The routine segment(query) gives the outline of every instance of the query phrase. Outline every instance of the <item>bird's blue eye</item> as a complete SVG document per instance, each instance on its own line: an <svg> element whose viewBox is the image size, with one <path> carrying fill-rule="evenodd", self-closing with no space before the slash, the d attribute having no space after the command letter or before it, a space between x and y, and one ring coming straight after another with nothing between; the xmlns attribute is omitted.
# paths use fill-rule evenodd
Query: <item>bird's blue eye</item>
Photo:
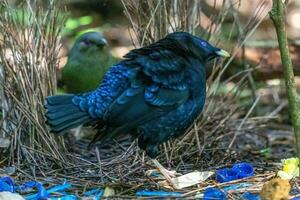
<svg viewBox="0 0 300 200"><path fill-rule="evenodd" d="M202 45L200 46L206 47L207 46L207 42L203 41L202 40L200 44Z"/></svg>

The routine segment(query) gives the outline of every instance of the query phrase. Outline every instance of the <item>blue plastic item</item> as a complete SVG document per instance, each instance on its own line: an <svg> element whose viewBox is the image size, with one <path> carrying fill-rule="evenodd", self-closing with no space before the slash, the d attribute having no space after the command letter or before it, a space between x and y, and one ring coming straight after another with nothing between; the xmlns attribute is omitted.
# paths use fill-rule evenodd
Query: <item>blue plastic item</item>
<svg viewBox="0 0 300 200"><path fill-rule="evenodd" d="M203 200L226 200L226 194L219 189L215 188L207 188L204 192Z"/></svg>
<svg viewBox="0 0 300 200"><path fill-rule="evenodd" d="M298 196L291 199L292 200L300 200L300 196Z"/></svg>
<svg viewBox="0 0 300 200"><path fill-rule="evenodd" d="M91 189L93 190L89 190L84 193L85 196L90 196L94 195L100 191L102 190L100 189Z"/></svg>
<svg viewBox="0 0 300 200"><path fill-rule="evenodd" d="M261 199L260 195L256 194L248 193L250 192L246 192L242 195L242 199L245 200L261 200Z"/></svg>
<svg viewBox="0 0 300 200"><path fill-rule="evenodd" d="M83 194L86 196L93 196L93 200L100 200L103 195L104 191L101 189L94 189L87 191Z"/></svg>
<svg viewBox="0 0 300 200"><path fill-rule="evenodd" d="M24 198L27 200L41 200L45 199L60 200L77 200L77 198L75 195L71 195L65 192L65 190L72 186L71 185L65 181L62 185L58 185L46 190L40 182L32 181L25 182L25 183L19 186L15 186L13 179L8 176L4 177L0 178L0 192L4 191L8 191L13 193L17 191L17 192L22 193L31 191L33 188L37 188L38 192L35 194L28 195ZM58 197L52 197L51 199L50 193L54 193L55 192L59 192L64 196ZM94 200L99 200L103 194L103 190L101 194L100 194L96 192L94 196Z"/></svg>
<svg viewBox="0 0 300 200"><path fill-rule="evenodd" d="M237 183L239 184L235 184L227 186L223 188L223 191L235 190L243 188L249 187L253 185L252 183Z"/></svg>
<svg viewBox="0 0 300 200"><path fill-rule="evenodd" d="M300 194L300 190L296 187L293 187L290 191L290 195L299 195Z"/></svg>
<svg viewBox="0 0 300 200"><path fill-rule="evenodd" d="M136 192L136 196L140 197L144 196L161 197L182 197L183 194L178 192L174 192L158 191L154 191L144 190L140 190Z"/></svg>
<svg viewBox="0 0 300 200"><path fill-rule="evenodd" d="M254 170L252 165L248 163L243 162L245 163L241 163L235 164L233 165L232 170L236 171L239 179L245 178L246 177L250 177L254 175Z"/></svg>
<svg viewBox="0 0 300 200"><path fill-rule="evenodd" d="M224 182L228 182L234 180L243 178L248 177L250 177L254 175L254 170L252 165L244 162L245 163L240 163L234 164L232 168L228 168L220 169L216 171L216 177L217 181L222 183Z"/></svg>
<svg viewBox="0 0 300 200"><path fill-rule="evenodd" d="M152 172L150 175L150 176L155 177L159 177L161 175L157 172Z"/></svg>
<svg viewBox="0 0 300 200"><path fill-rule="evenodd" d="M66 196L54 198L47 198L50 200L77 200L78 198L74 195L66 195Z"/></svg>
<svg viewBox="0 0 300 200"><path fill-rule="evenodd" d="M48 189L47 190L48 193L59 192L60 192L64 191L72 186L72 185L66 182L61 185L54 186Z"/></svg>
<svg viewBox="0 0 300 200"><path fill-rule="evenodd" d="M237 179L237 172L229 168L224 168L226 169L220 169L216 171L216 175L217 181L221 183L231 181Z"/></svg>
<svg viewBox="0 0 300 200"><path fill-rule="evenodd" d="M38 189L38 193L33 195L29 195L24 199L29 200L36 199L41 200L49 198L50 196L49 192L43 187L42 183L34 181L27 181L29 182L25 182L23 185L19 186L19 189L22 191L28 191L29 189L36 188Z"/></svg>
<svg viewBox="0 0 300 200"><path fill-rule="evenodd" d="M38 188L38 192L39 193L26 196L26 200L33 200L39 199L37 200L43 199L50 198L50 194L54 192L60 192L65 190L71 187L71 184L65 182L64 184L55 186L50 188L46 190L45 189L42 185L41 183L35 182L36 184L35 186L34 183L34 181L30 181L30 182L25 183L30 189L30 186L32 186L31 188L36 186ZM29 183L32 182L33 182L33 183Z"/></svg>
<svg viewBox="0 0 300 200"><path fill-rule="evenodd" d="M0 179L0 192L4 191L8 191L14 193L15 191L15 187L14 182L12 178L8 176L6 176L1 178Z"/></svg>

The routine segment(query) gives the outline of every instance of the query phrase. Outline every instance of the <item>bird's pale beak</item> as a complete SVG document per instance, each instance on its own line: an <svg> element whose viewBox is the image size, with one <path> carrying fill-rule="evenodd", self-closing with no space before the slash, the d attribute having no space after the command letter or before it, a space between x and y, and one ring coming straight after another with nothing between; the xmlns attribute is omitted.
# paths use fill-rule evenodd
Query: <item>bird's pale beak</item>
<svg viewBox="0 0 300 200"><path fill-rule="evenodd" d="M104 38L101 39L102 44L107 45L107 40Z"/></svg>
<svg viewBox="0 0 300 200"><path fill-rule="evenodd" d="M98 40L96 44L98 45L96 46L102 47L107 45L107 40L105 38L101 38L103 39Z"/></svg>
<svg viewBox="0 0 300 200"><path fill-rule="evenodd" d="M221 49L219 51L218 49L215 53L219 56L224 57L230 57L230 54L226 51L222 49Z"/></svg>

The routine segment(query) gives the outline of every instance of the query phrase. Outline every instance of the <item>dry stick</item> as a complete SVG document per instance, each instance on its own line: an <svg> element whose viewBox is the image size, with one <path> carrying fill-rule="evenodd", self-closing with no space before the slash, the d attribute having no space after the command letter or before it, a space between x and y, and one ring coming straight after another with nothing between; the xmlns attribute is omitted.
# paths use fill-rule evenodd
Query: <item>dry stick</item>
<svg viewBox="0 0 300 200"><path fill-rule="evenodd" d="M249 118L250 115L253 111L259 101L261 97L262 96L258 96L253 104L246 115L243 119L238 128L237 129L236 133L235 133L233 138L231 142L228 147L229 148L231 148L234 143L239 132L248 118Z"/></svg>
<svg viewBox="0 0 300 200"><path fill-rule="evenodd" d="M288 98L289 112L291 116L292 125L293 125L296 142L296 146L298 157L300 159L300 106L295 85L293 68L291 58L289 52L287 37L285 27L285 16L284 12L285 8L285 4L288 1L277 0L273 0L273 4L272 9L269 13L271 20L272 18L277 35L281 57L282 64L283 68L284 76Z"/></svg>
<svg viewBox="0 0 300 200"><path fill-rule="evenodd" d="M101 160L99 150L97 146L95 149L96 153L97 161L98 159L99 166L100 180L103 185L104 183L103 174Z"/></svg>

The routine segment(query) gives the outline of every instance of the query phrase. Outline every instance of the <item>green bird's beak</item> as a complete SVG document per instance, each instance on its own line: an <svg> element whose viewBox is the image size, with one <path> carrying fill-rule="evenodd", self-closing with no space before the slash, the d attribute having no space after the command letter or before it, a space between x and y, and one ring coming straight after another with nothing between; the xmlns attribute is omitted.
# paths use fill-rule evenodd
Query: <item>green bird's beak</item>
<svg viewBox="0 0 300 200"><path fill-rule="evenodd" d="M224 57L230 57L230 54L226 51L222 49L221 49L219 51L218 49L215 53L219 56Z"/></svg>
<svg viewBox="0 0 300 200"><path fill-rule="evenodd" d="M107 45L107 40L104 38L103 37L100 41L100 43L105 44L103 45Z"/></svg>
<svg viewBox="0 0 300 200"><path fill-rule="evenodd" d="M102 38L98 40L94 43L97 45L97 46L102 47L107 45L107 40L104 38Z"/></svg>

